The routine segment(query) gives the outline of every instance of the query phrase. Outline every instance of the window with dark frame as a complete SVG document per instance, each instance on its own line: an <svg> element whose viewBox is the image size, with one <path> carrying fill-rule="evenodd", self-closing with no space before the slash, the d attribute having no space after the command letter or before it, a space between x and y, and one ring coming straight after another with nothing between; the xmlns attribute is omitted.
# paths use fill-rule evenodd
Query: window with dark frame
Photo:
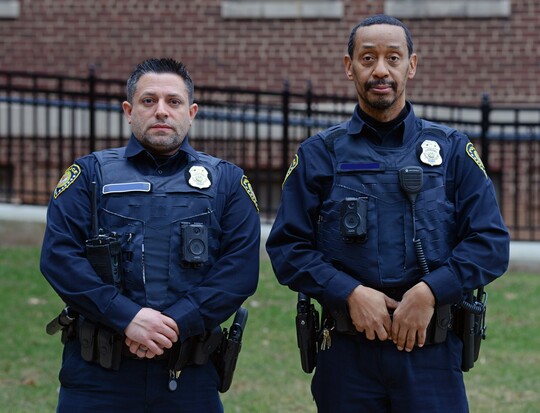
<svg viewBox="0 0 540 413"><path fill-rule="evenodd" d="M17 19L20 15L20 0L0 0L0 19Z"/></svg>
<svg viewBox="0 0 540 413"><path fill-rule="evenodd" d="M344 11L343 0L297 0L293 1L287 0L221 0L221 14L223 18L232 18L237 19L242 18L251 19L255 18L262 19L303 18L315 18L342 19Z"/></svg>

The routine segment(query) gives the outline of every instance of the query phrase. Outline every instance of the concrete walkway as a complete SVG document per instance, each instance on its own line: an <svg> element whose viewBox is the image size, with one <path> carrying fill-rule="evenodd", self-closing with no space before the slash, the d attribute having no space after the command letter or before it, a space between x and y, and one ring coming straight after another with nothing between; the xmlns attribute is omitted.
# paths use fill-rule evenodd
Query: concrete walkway
<svg viewBox="0 0 540 413"><path fill-rule="evenodd" d="M46 221L46 207L26 205L0 204L0 245L41 245ZM515 271L519 270L535 272L540 274L540 242L512 241L510 247L510 269ZM271 226L267 224L262 224L261 255L266 256L264 245L270 230Z"/></svg>

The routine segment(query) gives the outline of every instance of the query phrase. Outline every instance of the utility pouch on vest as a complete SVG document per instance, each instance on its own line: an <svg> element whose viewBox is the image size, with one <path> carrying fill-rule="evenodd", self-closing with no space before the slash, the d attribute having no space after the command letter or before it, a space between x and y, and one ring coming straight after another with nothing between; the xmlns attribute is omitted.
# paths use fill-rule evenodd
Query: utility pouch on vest
<svg viewBox="0 0 540 413"><path fill-rule="evenodd" d="M115 233L105 234L99 226L98 219L97 183L92 181L92 238L86 240L86 256L94 270L102 279L105 283L113 285L121 290L122 272L122 254L121 245Z"/></svg>
<svg viewBox="0 0 540 413"><path fill-rule="evenodd" d="M87 258L96 272L102 279L105 283L113 285L121 289L121 279L122 257L122 253L120 241L115 236L99 235L86 241L86 252Z"/></svg>

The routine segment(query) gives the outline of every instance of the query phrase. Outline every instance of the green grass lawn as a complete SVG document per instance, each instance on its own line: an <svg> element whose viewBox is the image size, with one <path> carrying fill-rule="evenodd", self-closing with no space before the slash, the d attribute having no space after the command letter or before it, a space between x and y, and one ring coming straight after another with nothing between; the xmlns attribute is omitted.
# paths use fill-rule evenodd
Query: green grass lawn
<svg viewBox="0 0 540 413"><path fill-rule="evenodd" d="M2 350L0 358L0 413L51 413L55 411L62 346L58 336L52 337L45 334L45 324L62 309L62 303L39 273L39 249L35 247L0 247L0 301L4 307L0 317ZM540 411L540 308L537 303L540 292L540 274L509 273L488 287L488 339L483 342L479 360L471 371L465 374L472 413L531 413ZM222 396L226 413L286 413L297 412L312 413L316 412L309 388L310 376L301 371L294 327L295 305L296 295L276 282L268 261L262 261L259 287L255 295L244 304L249 310L249 318L242 350L231 390Z"/></svg>

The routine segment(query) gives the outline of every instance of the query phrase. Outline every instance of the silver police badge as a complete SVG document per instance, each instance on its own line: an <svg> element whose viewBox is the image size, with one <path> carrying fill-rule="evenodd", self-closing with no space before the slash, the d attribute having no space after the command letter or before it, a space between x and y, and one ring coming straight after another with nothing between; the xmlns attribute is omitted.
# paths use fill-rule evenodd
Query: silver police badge
<svg viewBox="0 0 540 413"><path fill-rule="evenodd" d="M201 189L209 188L211 186L211 182L208 176L208 171L202 166L192 166L189 170L190 177L188 181L188 184L193 187Z"/></svg>
<svg viewBox="0 0 540 413"><path fill-rule="evenodd" d="M442 164L442 159L440 153L440 147L437 142L429 140L425 140L421 145L423 151L420 155L420 160L424 163L431 166L437 166Z"/></svg>

